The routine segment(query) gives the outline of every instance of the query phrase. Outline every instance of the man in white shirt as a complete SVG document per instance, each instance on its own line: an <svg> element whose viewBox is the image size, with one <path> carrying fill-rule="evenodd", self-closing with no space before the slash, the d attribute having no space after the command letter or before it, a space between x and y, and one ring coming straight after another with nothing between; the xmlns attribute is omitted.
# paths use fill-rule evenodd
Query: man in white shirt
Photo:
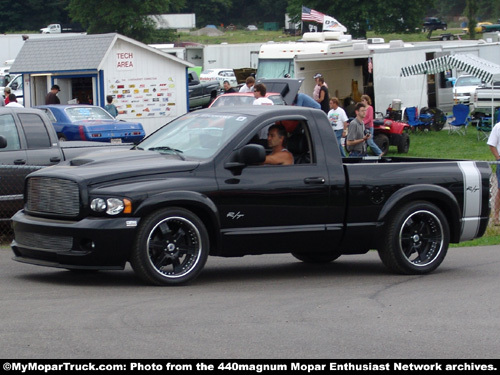
<svg viewBox="0 0 500 375"><path fill-rule="evenodd" d="M493 128L488 139L487 143L495 159L499 163L496 165L497 187L497 193L495 198L494 213L494 226L500 226L500 221L499 217L500 211L500 122L498 122Z"/></svg>
<svg viewBox="0 0 500 375"><path fill-rule="evenodd" d="M265 97L265 96L267 92L266 86L263 84L258 84L254 86L254 95L255 99L253 103L253 105L273 105L274 103L269 99Z"/></svg>
<svg viewBox="0 0 500 375"><path fill-rule="evenodd" d="M239 92L245 93L249 92L253 92L254 90L255 78L252 76L250 76L246 78L245 86L244 84L240 89Z"/></svg>
<svg viewBox="0 0 500 375"><path fill-rule="evenodd" d="M10 95L9 93L9 103L4 106L7 107L14 107L23 108L23 105L19 104L17 101L17 99L15 94L11 93Z"/></svg>
<svg viewBox="0 0 500 375"><path fill-rule="evenodd" d="M345 138L347 134L348 118L343 108L340 107L338 98L334 97L329 101L330 109L327 116L332 126L337 139L342 157L346 157L344 149L341 142L342 138Z"/></svg>

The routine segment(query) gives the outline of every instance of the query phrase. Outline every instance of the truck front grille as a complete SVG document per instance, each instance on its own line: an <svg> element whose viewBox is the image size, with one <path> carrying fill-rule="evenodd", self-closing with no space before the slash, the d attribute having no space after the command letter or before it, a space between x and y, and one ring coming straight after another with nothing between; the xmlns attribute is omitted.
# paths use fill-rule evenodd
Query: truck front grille
<svg viewBox="0 0 500 375"><path fill-rule="evenodd" d="M21 232L16 232L15 239L18 244L30 248L34 248L50 252L71 251L73 243L73 238L68 236L58 236L27 232L19 231Z"/></svg>
<svg viewBox="0 0 500 375"><path fill-rule="evenodd" d="M41 177L33 177L28 179L27 190L27 197L26 208L28 212L54 215L68 217L74 217L78 216L80 209L80 197L78 184L74 181L59 178Z"/></svg>

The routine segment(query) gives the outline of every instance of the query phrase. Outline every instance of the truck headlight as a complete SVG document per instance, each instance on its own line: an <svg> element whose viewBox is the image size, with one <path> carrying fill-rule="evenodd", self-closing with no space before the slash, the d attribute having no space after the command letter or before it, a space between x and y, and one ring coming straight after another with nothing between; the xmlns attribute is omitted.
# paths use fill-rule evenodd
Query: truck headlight
<svg viewBox="0 0 500 375"><path fill-rule="evenodd" d="M105 200L102 198L96 198L91 201L90 207L92 211L99 212L104 212L109 215L117 215L121 213L125 213L127 214L132 212L132 205L130 200L125 198L121 199L122 198L108 198Z"/></svg>

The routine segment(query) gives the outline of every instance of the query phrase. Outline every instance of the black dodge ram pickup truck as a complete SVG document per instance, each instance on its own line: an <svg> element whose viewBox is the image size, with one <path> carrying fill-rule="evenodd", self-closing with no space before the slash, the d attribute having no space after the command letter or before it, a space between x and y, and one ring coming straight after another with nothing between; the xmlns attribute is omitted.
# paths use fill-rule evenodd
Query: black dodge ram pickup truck
<svg viewBox="0 0 500 375"><path fill-rule="evenodd" d="M83 157L32 173L26 179L25 208L12 217L15 236L12 247L17 261L39 265L81 270L122 269L129 261L137 274L151 284L174 285L193 280L201 271L209 255L230 257L251 254L288 253L305 262L330 262L344 254L358 254L377 249L384 264L397 273L424 274L435 270L445 258L449 244L482 236L487 226L489 215L489 188L490 168L486 162L400 158L341 158L334 133L325 114L317 109L283 106L248 106L215 108L193 112L177 118L147 138L132 150ZM262 165L266 154L262 138L268 126L277 123L286 124L289 133L287 149L294 154L295 164L284 166Z"/></svg>

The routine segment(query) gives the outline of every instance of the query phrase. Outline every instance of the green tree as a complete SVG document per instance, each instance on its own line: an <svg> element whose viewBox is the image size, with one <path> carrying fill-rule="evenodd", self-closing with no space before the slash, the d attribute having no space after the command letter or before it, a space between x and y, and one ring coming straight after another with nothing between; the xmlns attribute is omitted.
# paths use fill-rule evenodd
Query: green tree
<svg viewBox="0 0 500 375"><path fill-rule="evenodd" d="M377 32L412 32L416 28L421 26L422 20L427 10L432 7L434 0L423 0L409 4L406 0L374 0L369 2L362 0L352 0L347 2L339 0L315 0L308 2L308 7L336 18L341 23L347 27L349 33L356 37L365 37L368 30L372 29ZM292 15L298 15L300 20L302 0L289 0L288 12Z"/></svg>
<svg viewBox="0 0 500 375"><path fill-rule="evenodd" d="M467 0L466 10L468 21L469 34L471 39L475 39L476 35L476 33L475 28L477 24L476 20L478 8L477 0Z"/></svg>
<svg viewBox="0 0 500 375"><path fill-rule="evenodd" d="M99 0L70 0L69 5L69 13L73 20L82 24L89 34L115 32L148 43L153 42L158 34L152 22L147 15L171 13L180 10L184 4L184 0L109 0L105 1Z"/></svg>
<svg viewBox="0 0 500 375"><path fill-rule="evenodd" d="M38 0L14 1L0 0L0 9L2 9L2 16L0 19L0 32L28 30L36 31L50 23L69 23L69 18L66 8L70 0Z"/></svg>

